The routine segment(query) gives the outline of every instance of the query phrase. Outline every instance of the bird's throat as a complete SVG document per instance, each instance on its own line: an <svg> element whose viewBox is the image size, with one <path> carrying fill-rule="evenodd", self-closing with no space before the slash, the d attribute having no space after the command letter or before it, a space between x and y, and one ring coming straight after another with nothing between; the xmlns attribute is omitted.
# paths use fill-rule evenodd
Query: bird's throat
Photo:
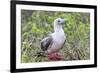
<svg viewBox="0 0 100 73"><path fill-rule="evenodd" d="M63 30L61 25L54 25L54 32L58 32Z"/></svg>

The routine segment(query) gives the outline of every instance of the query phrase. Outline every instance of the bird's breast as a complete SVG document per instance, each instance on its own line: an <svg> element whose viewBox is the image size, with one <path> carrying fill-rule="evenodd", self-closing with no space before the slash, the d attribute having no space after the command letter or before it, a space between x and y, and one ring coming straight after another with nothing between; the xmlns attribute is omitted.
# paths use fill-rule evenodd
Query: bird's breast
<svg viewBox="0 0 100 73"><path fill-rule="evenodd" d="M66 38L64 33L63 32L62 32L55 33L55 36L53 36L54 41L58 44L63 44Z"/></svg>
<svg viewBox="0 0 100 73"><path fill-rule="evenodd" d="M52 34L53 42L52 46L47 50L48 54L49 54L59 51L59 50L63 45L65 41L66 38L64 32L56 32Z"/></svg>

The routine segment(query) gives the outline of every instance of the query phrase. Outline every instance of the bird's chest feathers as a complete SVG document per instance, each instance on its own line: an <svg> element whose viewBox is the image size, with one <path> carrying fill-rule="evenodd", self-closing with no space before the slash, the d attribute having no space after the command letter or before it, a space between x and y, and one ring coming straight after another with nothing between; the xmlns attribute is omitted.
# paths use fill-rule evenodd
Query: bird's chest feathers
<svg viewBox="0 0 100 73"><path fill-rule="evenodd" d="M58 31L60 32L55 32L53 38L55 42L57 45L62 44L65 42L65 35L63 31Z"/></svg>

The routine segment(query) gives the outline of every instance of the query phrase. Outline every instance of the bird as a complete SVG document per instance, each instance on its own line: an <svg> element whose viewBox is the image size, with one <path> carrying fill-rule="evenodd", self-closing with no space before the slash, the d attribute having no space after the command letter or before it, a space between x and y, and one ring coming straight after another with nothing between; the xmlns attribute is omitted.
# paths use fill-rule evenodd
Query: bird
<svg viewBox="0 0 100 73"><path fill-rule="evenodd" d="M62 25L65 21L65 20L61 18L56 18L58 19L55 19L53 23L54 27L54 32L50 34L46 37L41 40L41 48L44 53L48 55L48 59L53 60L51 61L62 60L63 59L62 55L61 55L58 53L61 48L62 50L62 48L64 45L66 41L66 37L64 31L62 27Z"/></svg>

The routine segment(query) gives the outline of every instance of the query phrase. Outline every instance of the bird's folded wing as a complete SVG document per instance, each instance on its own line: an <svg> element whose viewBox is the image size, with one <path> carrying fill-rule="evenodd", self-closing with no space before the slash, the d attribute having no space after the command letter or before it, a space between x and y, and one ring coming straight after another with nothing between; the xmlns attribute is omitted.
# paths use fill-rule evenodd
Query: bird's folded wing
<svg viewBox="0 0 100 73"><path fill-rule="evenodd" d="M51 36L44 38L41 42L41 48L44 52L45 51L52 46L53 40L52 36Z"/></svg>

